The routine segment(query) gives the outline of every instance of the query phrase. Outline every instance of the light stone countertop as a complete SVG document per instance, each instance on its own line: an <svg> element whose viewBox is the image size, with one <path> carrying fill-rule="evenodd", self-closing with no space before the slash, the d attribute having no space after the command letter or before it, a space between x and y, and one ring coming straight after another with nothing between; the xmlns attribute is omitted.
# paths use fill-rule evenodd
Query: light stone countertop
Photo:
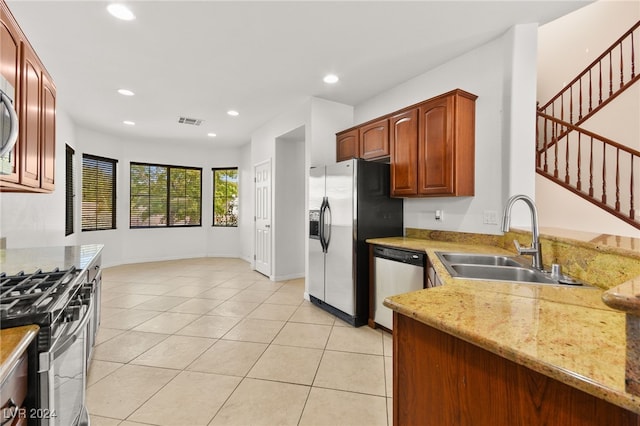
<svg viewBox="0 0 640 426"><path fill-rule="evenodd" d="M23 353L27 350L29 345L33 340L37 334L40 327L36 325L23 326L0 330L0 383L3 383L13 369Z"/></svg>
<svg viewBox="0 0 640 426"><path fill-rule="evenodd" d="M416 238L394 237L367 240L367 243L425 251L444 286L388 297L383 303L395 311L459 338L595 396L640 414L640 398L625 391L625 370L626 348L625 313L609 308L602 300L604 289L458 279L451 277L434 252L446 251L514 254L502 248L480 243L440 241Z"/></svg>
<svg viewBox="0 0 640 426"><path fill-rule="evenodd" d="M101 253L104 245L96 244L90 244L88 245L64 246L41 247L10 249L0 249L0 273L5 273L8 275L14 275L22 271L27 274L34 273L38 268L45 272L52 270L57 267L61 270L69 268L73 266L80 270L85 269L97 255Z"/></svg>

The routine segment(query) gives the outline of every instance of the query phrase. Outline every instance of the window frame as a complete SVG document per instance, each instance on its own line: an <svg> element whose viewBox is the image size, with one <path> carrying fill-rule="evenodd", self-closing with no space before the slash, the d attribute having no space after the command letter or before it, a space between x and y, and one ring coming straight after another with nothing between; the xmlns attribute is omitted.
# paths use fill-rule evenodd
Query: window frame
<svg viewBox="0 0 640 426"><path fill-rule="evenodd" d="M216 171L227 170L235 170L238 177L238 205L239 203L239 169L236 165L235 167L220 167L212 168L212 226L222 228L237 228L239 220L239 212L236 218L236 223L231 225L227 224L216 224L215 219L215 211L216 193L216 189L215 187L216 183L216 179L215 177ZM229 199L228 195L224 198Z"/></svg>
<svg viewBox="0 0 640 426"><path fill-rule="evenodd" d="M154 229L179 228L202 227L202 167L185 166L131 161L129 171L129 229ZM138 194L134 195L131 189L131 179L132 175L131 171L133 166L158 167L167 169L166 190L164 194L165 200L165 213L166 223L159 225L151 225L151 220L148 225L132 225L132 208L134 204L132 201L134 196L138 196ZM171 212L171 192L170 188L171 180L171 169L182 170L194 170L198 171L200 176L199 195L199 215L197 224L170 224L169 220Z"/></svg>
<svg viewBox="0 0 640 426"><path fill-rule="evenodd" d="M75 217L74 213L75 199L74 168L75 150L67 144L65 144L65 237L74 234L75 230Z"/></svg>
<svg viewBox="0 0 640 426"><path fill-rule="evenodd" d="M109 164L111 165L113 173L112 172L113 179L111 183L111 227L98 227L98 218L96 213L95 222L95 227L85 228L85 222L84 220L85 216L83 207L81 211L81 228L82 232L87 232L109 230L117 229L116 214L117 208L116 203L117 197L116 193L117 189L117 166L118 160L91 154L83 153L82 160L82 203L84 208L84 199L85 193L84 189L85 183L85 159L88 159L100 162L104 165Z"/></svg>

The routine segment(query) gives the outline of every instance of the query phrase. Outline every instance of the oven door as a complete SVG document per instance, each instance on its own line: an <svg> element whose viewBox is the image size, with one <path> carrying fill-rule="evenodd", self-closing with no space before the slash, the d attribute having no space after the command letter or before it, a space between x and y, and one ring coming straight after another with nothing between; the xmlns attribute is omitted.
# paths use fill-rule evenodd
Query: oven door
<svg viewBox="0 0 640 426"><path fill-rule="evenodd" d="M69 314L78 318L60 325L63 329L53 343L50 350L39 355L40 403L40 412L36 413L42 426L65 426L86 425L90 424L85 406L86 378L87 366L86 362L87 350L86 344L88 325L94 314L93 297L88 302L79 295L74 301L76 305L73 309L79 310L79 315Z"/></svg>

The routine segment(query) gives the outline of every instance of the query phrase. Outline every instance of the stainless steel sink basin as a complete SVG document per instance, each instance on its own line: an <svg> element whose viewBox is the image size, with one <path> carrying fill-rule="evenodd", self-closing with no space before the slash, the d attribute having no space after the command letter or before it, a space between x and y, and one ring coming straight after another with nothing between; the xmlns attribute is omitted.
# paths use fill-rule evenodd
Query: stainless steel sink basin
<svg viewBox="0 0 640 426"><path fill-rule="evenodd" d="M519 267L523 265L511 257L500 255L481 254L467 253L442 253L441 258L445 261L451 264L489 265L500 266L514 266Z"/></svg>
<svg viewBox="0 0 640 426"><path fill-rule="evenodd" d="M562 274L555 276L548 272L536 269L526 264L514 256L508 256L497 254L435 252L449 273L454 278L476 280L505 281L540 284L590 286Z"/></svg>
<svg viewBox="0 0 640 426"><path fill-rule="evenodd" d="M557 284L556 281L546 277L545 274L532 269L525 268L520 266L494 266L484 265L462 264L452 264L451 267L459 277L463 278L472 279L510 281L514 281L547 284Z"/></svg>

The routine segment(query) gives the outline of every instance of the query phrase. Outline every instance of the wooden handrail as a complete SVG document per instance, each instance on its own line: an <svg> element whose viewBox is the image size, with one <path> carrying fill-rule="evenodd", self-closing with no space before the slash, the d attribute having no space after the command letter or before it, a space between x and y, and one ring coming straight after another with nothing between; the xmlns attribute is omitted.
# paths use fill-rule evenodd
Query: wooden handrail
<svg viewBox="0 0 640 426"><path fill-rule="evenodd" d="M636 150L595 133L587 130L565 121L559 119L550 115L538 111L538 116L554 122L570 129L594 138L614 147L627 152L635 156L640 156L640 151Z"/></svg>
<svg viewBox="0 0 640 426"><path fill-rule="evenodd" d="M538 154L536 164L537 172L613 214L628 223L640 229L640 221L636 218L634 193L640 186L636 170L640 168L640 151L634 149L545 113L538 112L538 121L537 134L543 145L537 147ZM588 189L583 191L583 167L588 169Z"/></svg>
<svg viewBox="0 0 640 426"><path fill-rule="evenodd" d="M640 27L640 20L624 34L579 74L568 84L550 100L540 108L540 111L544 111L557 100L563 96L567 91L572 91L572 88L576 82L580 82L585 75L589 74L589 82L591 82L591 70L598 66L599 74L601 77L601 67L603 59L610 57L613 50L617 47L622 47L622 43L626 38L631 36L631 79L635 78L635 45L632 33ZM610 81L609 95L613 95L613 86L612 70L610 66L610 74L609 83ZM621 75L620 88L624 85L623 81L622 50L621 52L621 66L620 71ZM602 103L602 77L599 78L600 87L599 94L599 103ZM590 83L589 88L590 95L592 87ZM579 93L582 94L582 89ZM611 64L611 60L608 62ZM590 105L591 107L591 98Z"/></svg>

